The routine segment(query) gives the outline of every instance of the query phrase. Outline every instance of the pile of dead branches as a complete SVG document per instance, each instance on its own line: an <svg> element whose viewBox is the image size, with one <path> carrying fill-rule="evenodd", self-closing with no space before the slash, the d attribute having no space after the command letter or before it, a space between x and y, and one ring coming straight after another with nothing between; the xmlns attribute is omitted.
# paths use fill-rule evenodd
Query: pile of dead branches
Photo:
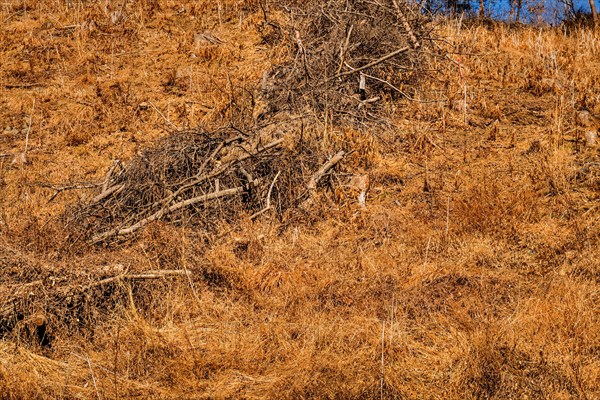
<svg viewBox="0 0 600 400"><path fill-rule="evenodd" d="M116 160L109 169L103 182L76 187L98 188L93 198L68 210L64 216L74 235L91 243L106 243L127 239L151 223L159 220L178 225L187 225L211 233L223 222L236 223L242 218L254 218L268 214L282 219L295 211L306 215L316 208L315 197L317 190L337 181L334 169L347 153L343 151L328 154L323 151L317 141L283 135L275 125L271 131L247 133L235 128L227 128L209 132L199 129L172 133L152 147L140 153L126 164ZM46 347L51 345L53 332L90 327L120 305L125 307L131 300L132 292L147 293L166 279L193 279L203 278L196 265L195 270L179 269L142 270L119 264L81 266L77 268L30 259L17 250L0 246L0 269L5 273L0 280L0 338L15 335Z"/></svg>
<svg viewBox="0 0 600 400"><path fill-rule="evenodd" d="M151 292L154 287L160 287L165 281L184 278L189 279L194 274L199 272L183 269L143 270L131 271L127 265L117 264L80 266L74 269L72 265L53 262L45 262L27 255L20 250L0 244L0 270L4 271L0 279L0 339L11 337L45 346L51 346L55 334L62 331L86 330L99 321L106 318L116 307L126 307L134 295L139 298Z"/></svg>
<svg viewBox="0 0 600 400"><path fill-rule="evenodd" d="M117 161L110 169L97 195L89 202L74 209L68 217L70 226L78 231L92 243L99 243L129 236L153 221L164 220L178 224L192 224L198 228L211 231L222 222L235 222L242 214L254 218L269 211L281 216L288 210L305 204L320 180L345 155L342 151L332 158L318 150L318 143L287 143L284 138L271 135L247 134L232 127L211 132L196 130L173 133L155 146L141 153L126 166Z"/></svg>
<svg viewBox="0 0 600 400"><path fill-rule="evenodd" d="M428 59L431 55L428 22L427 18L405 0L345 0L307 1L287 0L282 8L287 18L286 25L277 26L286 33L290 62L274 68L263 76L261 95L268 107L266 111L275 112L286 110L303 113L310 110L333 120L377 120L385 97L411 97L408 91L427 71Z"/></svg>

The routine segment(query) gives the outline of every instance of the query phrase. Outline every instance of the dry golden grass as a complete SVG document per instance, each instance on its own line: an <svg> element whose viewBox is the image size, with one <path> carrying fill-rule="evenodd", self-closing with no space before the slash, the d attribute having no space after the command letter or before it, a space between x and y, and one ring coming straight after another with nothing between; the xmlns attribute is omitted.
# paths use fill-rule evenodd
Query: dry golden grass
<svg viewBox="0 0 600 400"><path fill-rule="evenodd" d="M392 102L398 129L377 136L347 128L327 127L327 147L346 146L357 150L346 162L347 169L371 175L371 187L364 210L351 197L338 192L337 201L315 209L323 218L283 225L268 218L219 227L219 234L208 238L191 228L154 223L133 243L111 248L69 247L57 216L80 197L91 195L84 190L64 192L48 203L53 191L38 184L100 180L115 157L127 161L140 149L166 134L164 126L217 126L231 118L231 88L256 89L264 70L284 58L283 49L261 42L259 1L127 1L123 10L109 8L112 2L46 1L6 1L1 6L0 69L0 165L0 266L4 282L17 275L26 283L41 277L75 276L82 282L90 271L120 264L134 272L152 269L190 269L193 277L126 284L111 305L83 311L86 321L48 325L51 346L41 347L30 333L31 321L25 320L0 340L0 398L406 398L419 399L522 398L600 399L600 171L598 147L586 146L575 116L584 108L600 116L600 35L584 28L564 34L561 29L443 24L437 33L454 45L456 64L442 64L436 81L423 84L413 95L443 103ZM28 125L27 164L11 161L24 151Z"/></svg>

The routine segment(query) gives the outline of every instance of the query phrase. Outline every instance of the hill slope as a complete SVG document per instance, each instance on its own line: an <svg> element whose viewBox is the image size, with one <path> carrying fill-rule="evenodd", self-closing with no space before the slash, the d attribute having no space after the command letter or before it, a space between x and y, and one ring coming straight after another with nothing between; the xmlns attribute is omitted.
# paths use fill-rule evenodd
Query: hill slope
<svg viewBox="0 0 600 400"><path fill-rule="evenodd" d="M306 133L327 155L342 147L355 150L343 163L347 173L368 175L371 182L365 208L358 206L353 189L324 190L308 217L282 219L265 217L220 224L211 234L187 224L152 223L131 241L106 247L74 241L62 218L64 210L96 194L81 183L100 183L115 158L128 162L175 127L219 127L228 120L233 87L256 90L266 70L286 59L284 47L264 40L263 16L257 1L129 1L121 10L93 2L26 1L2 6L0 85L0 258L2 299L18 298L30 312L0 326L0 392L3 398L499 398L595 398L600 396L600 206L599 146L586 142L586 132L598 132L600 109L600 39L596 31L440 23L436 34L445 39L452 62L439 65L433 79L412 88L416 101L385 99L395 126L383 132L323 124ZM180 271L150 278L147 271ZM11 315L13 303L6 303L1 314Z"/></svg>

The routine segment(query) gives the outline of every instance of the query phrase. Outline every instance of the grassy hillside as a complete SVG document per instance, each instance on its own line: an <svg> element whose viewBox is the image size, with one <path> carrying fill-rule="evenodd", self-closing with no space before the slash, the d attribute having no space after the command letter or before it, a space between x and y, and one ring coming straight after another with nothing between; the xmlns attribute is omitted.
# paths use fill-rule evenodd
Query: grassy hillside
<svg viewBox="0 0 600 400"><path fill-rule="evenodd" d="M600 397L600 146L591 139L600 127L600 33L589 30L436 22L435 35L448 57L431 61L429 77L407 88L412 99L382 98L391 125L387 129L333 124L323 111L309 128L290 122L288 135L304 135L321 153L320 164L341 148L354 151L339 164L341 173L367 175L371 183L364 208L357 203L355 187L324 187L306 212L281 216L269 214L216 223L210 232L189 223L154 222L123 242L95 245L79 239L64 214L98 194L98 186L116 158L127 163L178 129L202 126L209 131L231 123L233 99L259 91L264 72L288 59L287 47L266 22L258 0L186 1L146 0L103 2L41 0L7 2L0 5L0 257L0 298L21 301L2 305L0 316L12 316L0 326L0 399L55 398L407 398L411 399L520 398L594 399ZM260 102L239 101L239 105L255 116ZM270 17L276 24L285 17L271 4ZM148 279L146 271L182 271Z"/></svg>

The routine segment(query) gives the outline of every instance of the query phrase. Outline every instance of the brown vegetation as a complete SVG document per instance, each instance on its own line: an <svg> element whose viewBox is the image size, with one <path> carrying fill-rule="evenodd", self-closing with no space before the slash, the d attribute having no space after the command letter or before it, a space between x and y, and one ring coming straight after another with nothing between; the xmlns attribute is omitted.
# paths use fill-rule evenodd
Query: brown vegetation
<svg viewBox="0 0 600 400"><path fill-rule="evenodd" d="M451 58L428 58L430 78L404 87L410 100L382 93L381 106L389 123L386 129L332 123L326 108L307 125L300 119L275 120L259 129L285 125L294 134L282 148L295 150L301 138L315 157L304 163L295 189L309 187L312 174L340 149L351 153L309 203L286 215L268 212L249 218L264 206L212 218L210 231L197 219L152 221L127 242L90 244L66 217L79 204L90 204L116 158L127 166L149 154L167 160L187 146L176 136L202 125L205 133L236 125L258 130L259 94L264 73L288 61L290 47L264 19L283 25L287 17L270 1L150 1L99 2L42 0L0 4L0 130L0 399L54 398L527 398L592 399L600 397L600 168L598 144L586 139L600 127L600 39L597 31L439 23L435 33ZM369 175L366 208L357 204L358 189L349 183L356 174ZM94 215L125 215L115 202L110 209L93 210ZM170 194L159 187L155 197L145 189L149 203ZM275 169L265 173L263 193L273 180Z"/></svg>

